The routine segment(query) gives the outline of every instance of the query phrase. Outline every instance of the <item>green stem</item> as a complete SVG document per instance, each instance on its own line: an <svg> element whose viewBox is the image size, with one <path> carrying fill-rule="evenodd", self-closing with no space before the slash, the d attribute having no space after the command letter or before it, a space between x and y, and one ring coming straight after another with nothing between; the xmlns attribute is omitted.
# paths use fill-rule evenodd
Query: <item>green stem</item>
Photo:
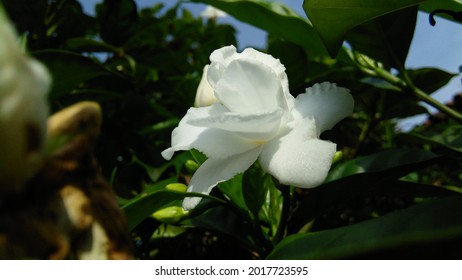
<svg viewBox="0 0 462 280"><path fill-rule="evenodd" d="M290 186L278 185L277 186L277 187L281 193L281 194L283 198L281 214L279 222L278 227L274 236L274 244L276 244L280 242L284 236L285 234L287 224L290 211L291 197Z"/></svg>
<svg viewBox="0 0 462 280"><path fill-rule="evenodd" d="M455 120L460 123L462 123L462 114L455 110L439 102L418 88L414 88L413 92L416 97L444 113Z"/></svg>
<svg viewBox="0 0 462 280"><path fill-rule="evenodd" d="M414 85L411 80L408 76L405 70L403 70L403 74L406 80L405 82L400 78L383 69L375 69L374 73L379 77L392 84L404 90L408 89L420 100L426 103L460 123L462 123L462 114L455 110L439 102L428 94ZM365 73L370 74L369 71Z"/></svg>

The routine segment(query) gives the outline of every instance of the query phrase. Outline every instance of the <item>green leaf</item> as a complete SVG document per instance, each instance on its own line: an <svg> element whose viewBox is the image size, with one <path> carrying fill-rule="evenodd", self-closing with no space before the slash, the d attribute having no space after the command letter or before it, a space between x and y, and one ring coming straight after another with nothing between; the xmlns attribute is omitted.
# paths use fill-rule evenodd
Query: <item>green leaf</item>
<svg viewBox="0 0 462 280"><path fill-rule="evenodd" d="M453 125L448 127L444 131L440 132L417 133L413 133L401 134L400 137L406 139L410 140L415 143L430 144L434 146L444 147L450 150L458 153L462 153L462 125Z"/></svg>
<svg viewBox="0 0 462 280"><path fill-rule="evenodd" d="M193 0L193 2L202 2L211 5L224 11L233 16L239 20L255 26L264 30L275 36L283 38L291 42L304 47L310 56L324 56L327 54L323 45L310 23L288 7L280 3L260 0L246 1L248 0Z"/></svg>
<svg viewBox="0 0 462 280"><path fill-rule="evenodd" d="M378 184L373 191L374 195L383 196L406 197L430 197L445 196L460 195L460 190L456 189L451 189L451 187L437 186L430 185L408 181L402 180L394 180Z"/></svg>
<svg viewBox="0 0 462 280"><path fill-rule="evenodd" d="M384 97L382 119L404 118L420 114L428 113L428 110L417 101L413 96L405 94L401 92L388 92Z"/></svg>
<svg viewBox="0 0 462 280"><path fill-rule="evenodd" d="M427 93L432 93L444 86L454 77L457 75L455 74L446 72L440 69L434 68L420 68L422 69L408 70L406 71L413 82L413 84Z"/></svg>
<svg viewBox="0 0 462 280"><path fill-rule="evenodd" d="M416 171L433 163L441 157L430 152L416 149L398 149L384 151L368 156L355 159L339 165L332 170L328 175L326 179L325 184L311 190L308 195L303 198L299 208L293 216L290 228L291 232L296 232L306 224L319 215L329 210L333 207L346 202L362 195L370 194L376 190L383 192L382 185L386 190L387 186L395 184L396 180L411 172Z"/></svg>
<svg viewBox="0 0 462 280"><path fill-rule="evenodd" d="M254 165L243 174L242 183L242 190L245 202L248 208L254 215L254 217L258 218L260 212L264 203L265 203L267 196L268 188L273 187L272 177L268 174L265 173L262 169L255 165Z"/></svg>
<svg viewBox="0 0 462 280"><path fill-rule="evenodd" d="M171 203L176 202L187 197L198 197L207 198L215 202L222 203L223 201L219 199L214 197L201 194L188 192L188 193L164 190L161 190L156 192L152 193L133 199L128 203L122 206L122 209L125 213L127 219L129 230L133 230L137 225L156 211L171 205ZM201 203L192 211L199 212L199 210L203 210Z"/></svg>
<svg viewBox="0 0 462 280"><path fill-rule="evenodd" d="M424 0L378 0L374 1L366 0L304 0L304 10L311 21L329 52L332 57L336 55L342 44L347 32L358 25L377 17L389 13L424 2Z"/></svg>
<svg viewBox="0 0 462 280"><path fill-rule="evenodd" d="M325 181L327 183L342 179L343 178L355 175L373 175L378 180L377 176L398 178L418 168L420 164L437 159L439 156L433 153L427 151L416 149L394 149L392 150L386 150L368 156L357 158L339 165L334 168L328 175Z"/></svg>
<svg viewBox="0 0 462 280"><path fill-rule="evenodd" d="M266 201L263 205L262 210L260 213L260 217L262 221L268 222L272 235L276 235L278 226L280 222L282 209L283 199L283 195L281 195L281 191L275 187L273 182L273 186L268 187L268 191ZM281 186L284 187L290 187L288 186Z"/></svg>
<svg viewBox="0 0 462 280"><path fill-rule="evenodd" d="M49 95L49 99L55 99L68 94L72 92L73 90L78 89L81 84L91 79L105 75L115 75L99 64L87 57L75 53L58 50L47 50L45 51L39 51L34 53L34 56L44 63L52 74L53 82L52 90Z"/></svg>
<svg viewBox="0 0 462 280"><path fill-rule="evenodd" d="M105 0L104 3L97 6L97 13L100 24L100 30L101 38L108 43L117 46L123 46L136 30L136 25L138 21L138 16L136 3L132 0Z"/></svg>
<svg viewBox="0 0 462 280"><path fill-rule="evenodd" d="M66 41L66 49L77 52L111 52L118 53L122 50L121 49L106 43L87 38L72 38Z"/></svg>
<svg viewBox="0 0 462 280"><path fill-rule="evenodd" d="M191 155L196 162L200 165L204 163L207 159L207 158L204 154L199 151L195 149L191 149L190 152Z"/></svg>
<svg viewBox="0 0 462 280"><path fill-rule="evenodd" d="M289 79L290 92L304 92L306 85L305 79L310 69L309 68L308 59L306 53L302 47L293 43L288 42L280 39L272 39L268 41L268 53L275 57L279 59L286 68L286 72Z"/></svg>
<svg viewBox="0 0 462 280"><path fill-rule="evenodd" d="M419 9L425 12L430 13L438 9L443 9L452 11L457 12L461 12L462 10L462 2L459 0L429 0L431 1L426 1L421 4L420 3ZM437 14L437 15L460 24L461 22L454 19L453 17L446 14ZM437 18L436 21L438 21Z"/></svg>
<svg viewBox="0 0 462 280"><path fill-rule="evenodd" d="M375 219L349 226L325 231L292 235L283 240L269 255L267 259L328 259L351 258L370 253L399 248L401 246L419 245L424 246L430 242L445 241L460 237L462 233L462 225L460 215L462 208L462 196L435 199L403 210L394 212Z"/></svg>
<svg viewBox="0 0 462 280"><path fill-rule="evenodd" d="M352 48L365 54L373 59L381 62L387 66L400 69L404 67L405 62L413 36L417 17L417 7L415 6L381 16L375 19L371 20L352 29L345 38L351 44Z"/></svg>
<svg viewBox="0 0 462 280"><path fill-rule="evenodd" d="M219 183L217 187L223 193L228 197L231 202L232 203L240 208L245 211L247 211L247 206L244 199L242 181L243 176L244 175L240 174L231 179L224 182Z"/></svg>

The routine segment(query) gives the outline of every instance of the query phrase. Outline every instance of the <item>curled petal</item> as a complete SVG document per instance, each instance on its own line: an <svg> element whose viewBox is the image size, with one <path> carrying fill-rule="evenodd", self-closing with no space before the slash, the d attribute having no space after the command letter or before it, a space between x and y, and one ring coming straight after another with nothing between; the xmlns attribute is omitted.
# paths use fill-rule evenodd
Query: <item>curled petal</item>
<svg viewBox="0 0 462 280"><path fill-rule="evenodd" d="M259 159L261 165L264 170L271 174L283 184L306 188L311 188L322 184L330 168L336 149L336 144L326 141L320 140L316 138L316 121L312 118L306 118L301 121L297 127L283 137L271 141L266 144L263 149Z"/></svg>
<svg viewBox="0 0 462 280"><path fill-rule="evenodd" d="M174 152L182 150L196 149L200 151L210 158L219 159L242 153L254 148L259 144L240 136L239 134L221 129L191 125L191 119L198 118L205 118L214 114L223 111L219 104L213 106L200 108L191 108L185 116L180 122L179 126L172 131L172 147L167 149L162 152L162 156L168 160L173 156Z"/></svg>
<svg viewBox="0 0 462 280"><path fill-rule="evenodd" d="M250 113L267 112L279 108L287 110L287 104L281 83L275 72L268 66L262 63L255 61L249 61L241 59L232 61L225 70L220 80L217 81L214 88L216 97L232 112L241 113Z"/></svg>
<svg viewBox="0 0 462 280"><path fill-rule="evenodd" d="M252 150L224 159L207 159L199 168L192 177L188 188L188 192L193 192L205 194L209 194L213 187L215 187L218 183L223 182L232 178L236 175L243 172L249 168L256 160L261 151L261 146ZM201 198L199 197L190 197L183 200L183 207L185 210L189 210L195 207L200 202Z"/></svg>
<svg viewBox="0 0 462 280"><path fill-rule="evenodd" d="M352 113L354 104L354 100L347 88L337 87L334 83L325 82L320 84L316 84L312 87L306 89L306 93L297 96L293 113L295 119L301 119L313 116L318 120L319 126L319 133L332 128L335 124Z"/></svg>
<svg viewBox="0 0 462 280"><path fill-rule="evenodd" d="M230 112L220 112L220 110L213 110L211 107L210 114L204 116L203 111L191 109L187 112L190 116L188 123L192 125L210 128L214 128L231 132L237 133L241 136L259 142L268 140L274 137L279 130L281 123L281 119L283 112L280 108L273 111L261 113L249 114L242 114ZM222 106L217 104L216 107Z"/></svg>
<svg viewBox="0 0 462 280"><path fill-rule="evenodd" d="M238 57L240 55L236 52L236 48L233 46L227 46L213 51L210 57L211 63L207 75L207 79L209 83L213 88L217 82L221 77L224 71L230 62Z"/></svg>
<svg viewBox="0 0 462 280"><path fill-rule="evenodd" d="M285 98L285 102L289 110L292 109L294 100L293 96L289 92L288 79L286 74L284 65L280 61L280 60L251 48L247 48L241 53L237 53L235 46L227 46L213 52L210 57L211 62L208 74L208 82L213 88L223 76L230 63L234 61L243 60L253 63L264 65L272 71L281 87L284 94L281 97ZM250 74L247 78L254 78L253 75L259 72L255 72ZM235 84L239 84L241 80L237 79L232 81ZM268 81L264 81L265 84Z"/></svg>
<svg viewBox="0 0 462 280"><path fill-rule="evenodd" d="M260 52L252 48L246 48L241 54L242 57L248 59L259 61L264 64L271 68L281 80L288 83L287 74L286 76L285 69L286 71L285 66L281 63L279 59L277 59L272 56L271 55Z"/></svg>
<svg viewBox="0 0 462 280"><path fill-rule="evenodd" d="M162 152L163 157L168 160L173 156L174 152L184 150L196 149L205 154L208 158L221 159L248 151L257 147L260 143L253 142L239 136L234 133L218 129L197 127L186 124L184 124L175 129L172 134L172 147L167 149Z"/></svg>

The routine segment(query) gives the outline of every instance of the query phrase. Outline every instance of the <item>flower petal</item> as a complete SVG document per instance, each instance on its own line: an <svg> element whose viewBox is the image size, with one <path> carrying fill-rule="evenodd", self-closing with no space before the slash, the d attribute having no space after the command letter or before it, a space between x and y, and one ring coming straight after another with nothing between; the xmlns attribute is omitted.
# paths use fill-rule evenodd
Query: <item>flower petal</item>
<svg viewBox="0 0 462 280"><path fill-rule="evenodd" d="M312 118L305 118L290 132L281 138L275 139L265 144L259 159L261 165L264 170L271 174L283 184L306 188L311 188L322 184L330 168L336 149L336 144L326 141L320 140L316 138L316 120Z"/></svg>
<svg viewBox="0 0 462 280"><path fill-rule="evenodd" d="M213 89L221 78L222 78L230 63L237 60L244 60L253 63L264 65L271 70L276 77L284 93L282 97L284 98L286 103L283 107L291 110L294 102L294 97L289 93L288 79L286 74L284 65L277 59L270 55L263 53L251 48L247 48L241 53L237 53L235 46L227 46L214 51L210 56L210 60L211 62L208 73L208 81ZM232 83L238 84L241 80L236 80ZM254 79L252 74L246 78ZM266 81L262 82L266 84Z"/></svg>
<svg viewBox="0 0 462 280"><path fill-rule="evenodd" d="M210 85L207 80L207 74L209 65L205 65L203 69L203 73L199 84L196 93L194 105L196 107L203 107L212 105L214 103L218 102L217 98L215 97L213 88Z"/></svg>
<svg viewBox="0 0 462 280"><path fill-rule="evenodd" d="M312 116L316 117L318 121L320 133L331 128L338 122L352 113L354 104L354 101L348 89L336 86L336 84L325 82L320 84L316 84L312 87L306 89L306 93L298 95L295 101L295 105L293 113L295 119L301 119Z"/></svg>
<svg viewBox="0 0 462 280"><path fill-rule="evenodd" d="M167 149L162 152L162 156L168 160L173 156L174 152L182 150L196 149L202 152L208 157L218 159L227 157L245 152L254 148L259 144L244 138L238 134L224 130L215 128L210 128L199 126L191 125L190 121L196 117L206 118L206 117L222 111L221 105L215 104L214 106L198 108L190 108L187 113L180 122L178 127L173 130L172 135L172 147Z"/></svg>
<svg viewBox="0 0 462 280"><path fill-rule="evenodd" d="M275 72L268 66L257 61L249 61L241 59L230 62L223 74L221 79L217 81L214 88L217 99L221 101L230 111L238 113L251 113L272 111L277 108L287 110L287 104L280 80Z"/></svg>
<svg viewBox="0 0 462 280"><path fill-rule="evenodd" d="M207 75L207 79L209 83L213 88L217 82L221 77L226 68L231 61L239 57L239 55L236 51L236 48L233 46L227 46L213 51L210 57L211 63Z"/></svg>
<svg viewBox="0 0 462 280"><path fill-rule="evenodd" d="M193 192L205 194L209 194L213 187L214 187L219 183L231 179L236 175L243 172L249 168L256 160L261 151L261 147L257 148L241 154L235 155L225 159L207 159L199 168L192 177L189 185L188 192ZM189 210L195 207L200 202L201 198L199 197L190 197L183 200L183 207L185 210Z"/></svg>
<svg viewBox="0 0 462 280"><path fill-rule="evenodd" d="M204 110L198 110L190 109L188 112L189 115L188 124L195 126L214 128L236 133L245 138L251 139L259 142L266 141L274 137L279 131L281 124L281 118L283 113L281 109L277 109L273 111L261 113L249 114L243 114L230 112L226 112L220 109L221 104L215 104L214 108L210 108L209 113L210 114L204 115Z"/></svg>

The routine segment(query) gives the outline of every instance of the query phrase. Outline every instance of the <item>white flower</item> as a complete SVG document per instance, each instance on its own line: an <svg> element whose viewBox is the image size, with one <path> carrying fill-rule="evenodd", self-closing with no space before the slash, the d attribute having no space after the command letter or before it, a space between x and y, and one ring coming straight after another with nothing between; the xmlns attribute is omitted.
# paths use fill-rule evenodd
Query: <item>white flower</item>
<svg viewBox="0 0 462 280"><path fill-rule="evenodd" d="M48 112L46 101L46 94L49 88L51 80L46 68L37 61L25 55L18 43L18 39L12 26L0 6L0 126L1 130L0 139L0 186L12 188L18 188L24 180L33 174L41 158L45 141L46 129L46 123Z"/></svg>
<svg viewBox="0 0 462 280"><path fill-rule="evenodd" d="M207 80L207 74L209 65L206 65L203 70L203 74L202 76L196 92L195 100L194 105L196 107L203 107L212 105L213 103L217 103L218 99L215 97L213 89L210 85Z"/></svg>
<svg viewBox="0 0 462 280"><path fill-rule="evenodd" d="M210 5L207 5L205 9L201 12L200 16L204 18L216 19L217 18L221 17L225 17L228 15L225 12Z"/></svg>
<svg viewBox="0 0 462 280"><path fill-rule="evenodd" d="M353 107L353 99L348 90L327 82L315 85L304 93L295 98L289 93L288 82L284 67L279 60L250 48L238 54L232 45L214 51L210 57L211 63L208 70L208 80L219 102L208 107L190 108L172 134L172 146L161 153L166 160L172 157L175 151L188 150L194 148L204 153L208 158L195 173L191 179L188 191L207 194L219 183L225 181L246 170L258 159L263 169L284 184L307 188L318 186L323 182L331 165L332 158L336 150L336 144L318 138L323 131L331 128L339 121L352 113ZM201 199L194 197L184 199L183 205L184 209L192 209Z"/></svg>

